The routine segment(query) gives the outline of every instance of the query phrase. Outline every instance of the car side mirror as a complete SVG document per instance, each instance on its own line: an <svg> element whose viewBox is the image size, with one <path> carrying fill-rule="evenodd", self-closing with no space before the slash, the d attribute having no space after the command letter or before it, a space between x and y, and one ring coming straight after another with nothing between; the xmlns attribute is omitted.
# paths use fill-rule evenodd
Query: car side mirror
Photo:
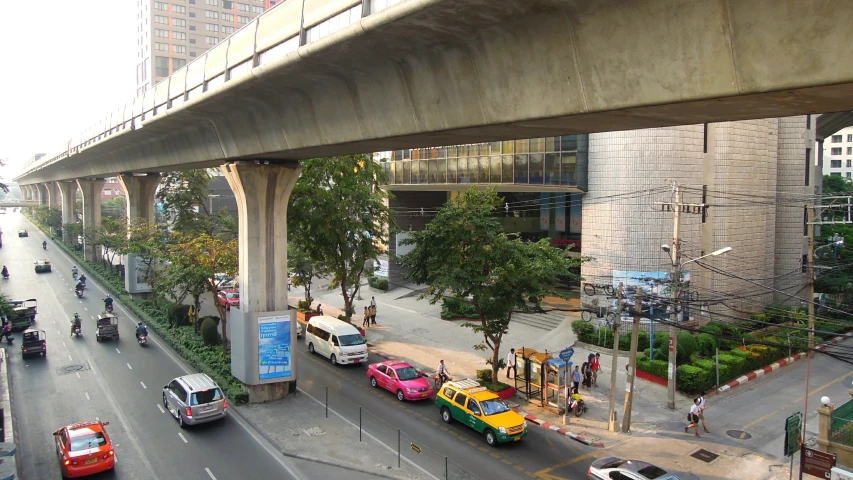
<svg viewBox="0 0 853 480"><path fill-rule="evenodd" d="M111 423L108 421L104 422L101 422L103 426L107 426Z"/></svg>
<svg viewBox="0 0 853 480"><path fill-rule="evenodd" d="M169 387L169 385L166 385L162 388L164 389L168 389Z"/></svg>
<svg viewBox="0 0 853 480"><path fill-rule="evenodd" d="M53 436L58 436L60 433L60 431L58 430L54 432L53 431Z"/></svg>

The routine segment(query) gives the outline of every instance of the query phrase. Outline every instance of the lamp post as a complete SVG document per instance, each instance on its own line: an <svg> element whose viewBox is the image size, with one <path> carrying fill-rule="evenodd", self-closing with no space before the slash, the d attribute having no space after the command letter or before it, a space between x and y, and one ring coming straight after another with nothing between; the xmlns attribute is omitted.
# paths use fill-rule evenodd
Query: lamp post
<svg viewBox="0 0 853 480"><path fill-rule="evenodd" d="M686 264L697 261L710 256L718 256L726 253L732 250L732 247L725 247L705 255L680 263L680 252L677 226L676 228L673 247L666 245L662 245L661 249L669 254L671 261L671 280L670 297L671 301L669 358L667 404L668 408L675 410L676 363L677 351L677 336L678 310L677 306L681 296L682 279L681 274L683 268Z"/></svg>

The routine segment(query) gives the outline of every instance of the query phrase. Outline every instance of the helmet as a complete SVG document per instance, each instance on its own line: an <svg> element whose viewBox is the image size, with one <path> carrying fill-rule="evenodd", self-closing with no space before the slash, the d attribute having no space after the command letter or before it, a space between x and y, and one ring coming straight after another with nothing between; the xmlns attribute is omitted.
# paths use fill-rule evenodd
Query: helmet
<svg viewBox="0 0 853 480"><path fill-rule="evenodd" d="M143 326L143 322L141 321L139 321L138 324L138 326Z"/></svg>

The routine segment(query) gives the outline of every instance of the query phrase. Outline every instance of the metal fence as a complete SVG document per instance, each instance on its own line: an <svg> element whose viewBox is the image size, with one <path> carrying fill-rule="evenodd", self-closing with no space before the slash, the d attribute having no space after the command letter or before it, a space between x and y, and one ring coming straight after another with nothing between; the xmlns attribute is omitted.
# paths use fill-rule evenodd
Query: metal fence
<svg viewBox="0 0 853 480"><path fill-rule="evenodd" d="M830 436L830 440L834 442L853 447L853 399L840 406L834 410L831 417Z"/></svg>

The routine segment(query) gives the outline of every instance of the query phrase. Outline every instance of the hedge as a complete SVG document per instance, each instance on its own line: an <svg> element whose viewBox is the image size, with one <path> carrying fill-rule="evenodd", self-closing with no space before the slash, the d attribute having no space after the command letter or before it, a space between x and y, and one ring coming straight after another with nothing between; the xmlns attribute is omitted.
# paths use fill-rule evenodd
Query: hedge
<svg viewBox="0 0 853 480"><path fill-rule="evenodd" d="M91 262L83 259L82 252L76 251L71 247L57 239L55 235L45 234L56 240L56 244L79 262L79 266L84 266L92 279L97 281L129 310L175 350L189 365L200 372L207 374L222 387L231 401L238 404L248 402L248 392L244 391L241 382L232 376L230 356L223 356L221 345L217 346L205 346L200 335L190 326L169 327L168 302L147 300L138 302L133 300L124 290L124 283L115 273L110 271L100 262ZM41 228L35 220L29 218Z"/></svg>
<svg viewBox="0 0 853 480"><path fill-rule="evenodd" d="M379 290L387 291L389 288L389 282L387 278L374 276L369 274L368 279L368 283L370 287L375 288Z"/></svg>
<svg viewBox="0 0 853 480"><path fill-rule="evenodd" d="M446 319L460 318L475 319L480 319L473 305L462 299L455 297L444 297L442 300L441 318Z"/></svg>

